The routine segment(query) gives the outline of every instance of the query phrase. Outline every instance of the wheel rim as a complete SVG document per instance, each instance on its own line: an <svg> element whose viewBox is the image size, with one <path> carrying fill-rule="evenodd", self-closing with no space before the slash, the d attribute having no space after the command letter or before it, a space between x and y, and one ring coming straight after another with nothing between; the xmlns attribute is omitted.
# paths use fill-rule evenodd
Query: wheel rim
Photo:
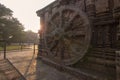
<svg viewBox="0 0 120 80"><path fill-rule="evenodd" d="M55 12L53 14L49 20L47 24L46 35L46 45L49 51L50 55L53 59L60 59L62 63L66 64L64 65L69 65L73 64L82 58L85 54L88 48L90 41L91 35L91 31L89 21L87 17L84 12L83 12L79 10L74 7L66 6L62 6Z"/></svg>

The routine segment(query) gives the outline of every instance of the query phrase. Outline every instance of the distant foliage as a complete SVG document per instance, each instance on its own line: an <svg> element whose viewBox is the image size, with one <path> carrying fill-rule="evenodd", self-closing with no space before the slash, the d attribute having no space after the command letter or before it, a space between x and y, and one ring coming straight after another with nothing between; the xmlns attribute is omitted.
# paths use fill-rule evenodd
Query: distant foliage
<svg viewBox="0 0 120 80"><path fill-rule="evenodd" d="M12 15L13 11L8 8L7 9L4 5L0 4L0 40L5 40L15 42L17 42L21 40L23 35L24 29L23 25L18 21L18 19L13 17Z"/></svg>
<svg viewBox="0 0 120 80"><path fill-rule="evenodd" d="M23 38L21 39L23 39L22 42L25 43L36 43L37 44L39 40L38 34L34 32L33 32L30 30L26 31L25 30Z"/></svg>
<svg viewBox="0 0 120 80"><path fill-rule="evenodd" d="M24 27L23 26L19 21L16 17L15 19L12 15L13 13L13 11L8 8L7 9L4 5L0 4L0 40L6 40L8 44L13 43L38 43L38 34L31 31L24 31ZM1 42L0 41L0 46L4 46L5 45Z"/></svg>

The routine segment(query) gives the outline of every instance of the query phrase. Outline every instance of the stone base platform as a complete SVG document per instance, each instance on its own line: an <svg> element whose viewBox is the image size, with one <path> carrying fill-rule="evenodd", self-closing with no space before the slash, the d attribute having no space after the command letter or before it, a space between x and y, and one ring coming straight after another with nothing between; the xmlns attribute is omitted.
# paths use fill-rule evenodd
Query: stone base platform
<svg viewBox="0 0 120 80"><path fill-rule="evenodd" d="M102 74L95 72L93 72L89 70L88 71L83 69L80 70L72 68L73 67L69 67L61 64L58 64L46 58L39 56L38 59L40 59L45 63L53 67L62 72L68 73L74 76L80 80L107 80L107 79L104 75L104 74L100 73Z"/></svg>

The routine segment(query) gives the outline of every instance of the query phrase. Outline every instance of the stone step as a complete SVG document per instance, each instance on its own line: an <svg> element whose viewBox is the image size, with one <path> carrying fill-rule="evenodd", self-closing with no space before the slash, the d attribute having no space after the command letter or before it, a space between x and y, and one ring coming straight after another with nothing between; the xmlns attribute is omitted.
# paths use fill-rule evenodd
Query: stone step
<svg viewBox="0 0 120 80"><path fill-rule="evenodd" d="M103 52L98 52L93 51L87 55L95 55L95 54L103 56L114 56L115 58L116 54L115 53L111 53Z"/></svg>
<svg viewBox="0 0 120 80"><path fill-rule="evenodd" d="M92 51L88 54L87 55L87 59L88 63L95 65L93 64L97 65L95 64L106 65L110 66L115 65L115 58L116 56L115 51L114 53L111 48L111 51L106 50L106 51L102 49L104 48L94 48L93 51Z"/></svg>
<svg viewBox="0 0 120 80"><path fill-rule="evenodd" d="M109 48L93 48L93 51L102 52L115 53L115 49Z"/></svg>
<svg viewBox="0 0 120 80"><path fill-rule="evenodd" d="M87 53L86 60L86 61L82 63L81 64L81 68L84 68L94 71L102 72L109 75L109 74L114 77L115 75L113 74L116 74L112 72L115 72L116 69L115 64L116 66L115 57L116 57L115 50L114 49L106 48L93 48L91 52L88 54Z"/></svg>
<svg viewBox="0 0 120 80"><path fill-rule="evenodd" d="M115 55L110 54L112 55L100 54L96 53L92 53L88 55L89 57L98 58L111 60L115 60Z"/></svg>
<svg viewBox="0 0 120 80"><path fill-rule="evenodd" d="M110 48L93 48L93 49L88 55L87 53L88 58L93 58L94 60L92 61L95 61L99 59L104 62L104 60L107 61L105 60L111 61L115 61L116 53L115 55L115 50Z"/></svg>
<svg viewBox="0 0 120 80"><path fill-rule="evenodd" d="M115 60L111 60L100 58L93 57L89 57L87 58L88 62L98 64L102 64L111 65L115 65Z"/></svg>

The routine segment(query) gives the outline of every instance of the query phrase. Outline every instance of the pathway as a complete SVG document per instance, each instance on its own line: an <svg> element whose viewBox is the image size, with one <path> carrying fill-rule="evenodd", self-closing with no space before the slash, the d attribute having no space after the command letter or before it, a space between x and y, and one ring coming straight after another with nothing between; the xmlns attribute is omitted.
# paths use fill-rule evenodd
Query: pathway
<svg viewBox="0 0 120 80"><path fill-rule="evenodd" d="M29 50L29 51L13 52L7 53L7 56L9 60L14 64L12 65L16 65L15 66L27 79L28 80L79 80L73 76L63 72L61 72L54 68L45 64L39 59L40 60L36 59L36 53L33 57L33 50Z"/></svg>

